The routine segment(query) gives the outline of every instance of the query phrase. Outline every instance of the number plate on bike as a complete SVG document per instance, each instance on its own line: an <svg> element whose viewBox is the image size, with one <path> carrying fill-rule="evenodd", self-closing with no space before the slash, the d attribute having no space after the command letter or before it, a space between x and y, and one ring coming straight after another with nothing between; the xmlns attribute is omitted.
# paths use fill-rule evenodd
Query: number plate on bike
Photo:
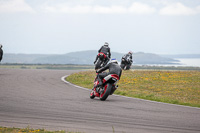
<svg viewBox="0 0 200 133"><path fill-rule="evenodd" d="M116 78L112 78L113 81L117 81L117 79Z"/></svg>

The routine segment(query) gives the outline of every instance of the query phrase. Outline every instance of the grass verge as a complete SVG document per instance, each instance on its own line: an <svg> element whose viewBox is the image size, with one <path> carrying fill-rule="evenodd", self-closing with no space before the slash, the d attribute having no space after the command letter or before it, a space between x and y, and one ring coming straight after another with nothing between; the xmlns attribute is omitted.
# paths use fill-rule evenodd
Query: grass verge
<svg viewBox="0 0 200 133"><path fill-rule="evenodd" d="M94 69L94 65L81 65L65 64L26 64L10 63L6 63L4 64L0 64L0 68L4 68L17 69L47 69L64 70L85 70ZM132 69L137 70L195 70L200 71L200 67L193 67L177 66L178 67L172 66L150 66L146 65L140 66L134 65L133 64Z"/></svg>
<svg viewBox="0 0 200 133"><path fill-rule="evenodd" d="M6 127L1 127L0 125L0 133L82 133L80 132L70 132L62 130L63 131L50 131L43 129L33 129L29 127L25 128L18 128L12 127L14 128Z"/></svg>
<svg viewBox="0 0 200 133"><path fill-rule="evenodd" d="M119 88L115 91L115 94L131 97L134 97L149 100L168 103L183 105L191 106L196 107L200 107L200 71L160 71L144 70L146 71L138 70L134 71L128 70L130 71L123 71L122 77L121 78L118 84ZM75 73L67 77L66 80L74 84L87 88L91 89L93 86L93 82L96 75L95 71L85 71L83 72Z"/></svg>

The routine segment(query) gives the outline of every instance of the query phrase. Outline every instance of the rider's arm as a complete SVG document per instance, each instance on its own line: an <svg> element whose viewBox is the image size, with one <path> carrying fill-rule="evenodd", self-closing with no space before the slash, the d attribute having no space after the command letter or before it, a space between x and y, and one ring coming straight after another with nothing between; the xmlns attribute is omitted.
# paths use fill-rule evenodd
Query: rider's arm
<svg viewBox="0 0 200 133"><path fill-rule="evenodd" d="M103 47L103 45L98 51L98 53L100 53Z"/></svg>
<svg viewBox="0 0 200 133"><path fill-rule="evenodd" d="M108 69L110 65L110 63L108 64L96 71L98 73L100 73Z"/></svg>

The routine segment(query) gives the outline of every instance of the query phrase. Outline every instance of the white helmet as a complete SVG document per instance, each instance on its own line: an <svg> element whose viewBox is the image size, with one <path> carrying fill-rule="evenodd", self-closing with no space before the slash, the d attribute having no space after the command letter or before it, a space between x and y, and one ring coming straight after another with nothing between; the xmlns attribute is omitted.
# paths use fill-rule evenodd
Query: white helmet
<svg viewBox="0 0 200 133"><path fill-rule="evenodd" d="M104 45L105 46L109 46L109 45L106 41Z"/></svg>
<svg viewBox="0 0 200 133"><path fill-rule="evenodd" d="M110 61L113 63L117 63L118 65L118 62L115 58Z"/></svg>
<svg viewBox="0 0 200 133"><path fill-rule="evenodd" d="M133 54L133 52L131 51L127 52L130 54Z"/></svg>

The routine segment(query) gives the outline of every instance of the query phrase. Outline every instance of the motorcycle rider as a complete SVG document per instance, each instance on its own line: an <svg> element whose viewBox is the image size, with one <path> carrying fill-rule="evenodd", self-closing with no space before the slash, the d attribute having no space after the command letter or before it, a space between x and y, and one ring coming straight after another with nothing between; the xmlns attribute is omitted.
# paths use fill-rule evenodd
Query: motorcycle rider
<svg viewBox="0 0 200 133"><path fill-rule="evenodd" d="M133 61L132 60L132 56L133 52L131 51L130 51L121 58L123 59L130 65L131 65ZM128 63L128 59L130 59L129 61Z"/></svg>
<svg viewBox="0 0 200 133"><path fill-rule="evenodd" d="M103 86L103 82L102 81L104 78L105 77L109 75L110 74L115 74L119 76L119 80L120 78L122 73L122 69L121 68L118 64L118 61L116 59L112 59L110 63L96 71L96 73L100 73L98 75L98 79L99 83L98 86ZM108 68L109 70L108 74L107 72L103 72L103 71L107 70ZM101 73L102 71L103 73Z"/></svg>
<svg viewBox="0 0 200 133"><path fill-rule="evenodd" d="M2 47L3 47L1 43L0 46L0 63L3 57L3 52Z"/></svg>
<svg viewBox="0 0 200 133"><path fill-rule="evenodd" d="M105 43L98 51L98 53L102 52L103 53L106 55L106 58L103 66L107 64L108 63L111 56L109 45L106 41ZM97 55L95 60L94 63L95 64L98 58L98 55Z"/></svg>

